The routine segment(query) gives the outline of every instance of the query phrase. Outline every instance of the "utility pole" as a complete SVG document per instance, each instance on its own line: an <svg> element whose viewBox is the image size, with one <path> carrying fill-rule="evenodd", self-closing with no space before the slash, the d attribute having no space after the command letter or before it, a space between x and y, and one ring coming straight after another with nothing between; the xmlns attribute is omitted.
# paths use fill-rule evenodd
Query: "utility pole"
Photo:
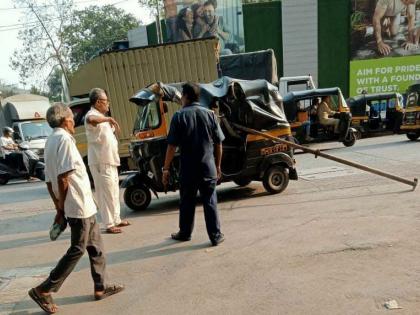
<svg viewBox="0 0 420 315"><path fill-rule="evenodd" d="M157 38L158 44L162 44L163 42L163 38L161 25L160 20L160 12L159 1L161 0L156 0L156 24Z"/></svg>

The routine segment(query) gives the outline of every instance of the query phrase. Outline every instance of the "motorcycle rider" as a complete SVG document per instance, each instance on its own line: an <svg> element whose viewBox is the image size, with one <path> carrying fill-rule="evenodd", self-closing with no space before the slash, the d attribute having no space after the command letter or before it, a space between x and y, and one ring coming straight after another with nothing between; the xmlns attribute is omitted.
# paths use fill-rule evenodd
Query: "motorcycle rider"
<svg viewBox="0 0 420 315"><path fill-rule="evenodd" d="M0 155L4 160L6 164L23 174L27 174L29 179L29 160L28 156L23 153L19 151L19 147L15 142L12 137L13 133L13 129L9 127L5 127L3 130L3 135L0 139Z"/></svg>

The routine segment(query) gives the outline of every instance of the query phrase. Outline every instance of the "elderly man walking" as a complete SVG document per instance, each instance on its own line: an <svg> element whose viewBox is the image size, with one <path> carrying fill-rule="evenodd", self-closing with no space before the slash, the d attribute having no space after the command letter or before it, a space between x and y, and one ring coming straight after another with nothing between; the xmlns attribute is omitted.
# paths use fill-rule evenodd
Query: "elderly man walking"
<svg viewBox="0 0 420 315"><path fill-rule="evenodd" d="M47 187L56 209L55 223L63 224L66 217L71 229L71 246L52 271L47 279L42 283L28 292L30 297L46 312L50 314L55 313L58 309L51 296L51 292L57 292L65 280L72 271L87 249L89 257L94 285L94 296L97 301L117 293L125 288L121 285L105 285L105 259L101 237L96 218L96 207L93 199L89 180L84 163L78 151L73 137L74 131L74 123L72 111L66 105L58 104L49 108L47 112L47 121L54 131L48 138L45 148L45 171Z"/></svg>
<svg viewBox="0 0 420 315"><path fill-rule="evenodd" d="M107 233L113 234L117 234L122 232L120 228L131 224L126 220L122 221L120 217L119 183L118 168L120 164L120 160L118 152L118 142L114 133L119 131L119 125L113 118L105 115L109 112L109 103L107 95L104 90L97 88L93 88L89 95L91 107L90 111L86 114L85 123L88 146L88 164L94 181L98 206L101 213L102 221L105 226Z"/></svg>

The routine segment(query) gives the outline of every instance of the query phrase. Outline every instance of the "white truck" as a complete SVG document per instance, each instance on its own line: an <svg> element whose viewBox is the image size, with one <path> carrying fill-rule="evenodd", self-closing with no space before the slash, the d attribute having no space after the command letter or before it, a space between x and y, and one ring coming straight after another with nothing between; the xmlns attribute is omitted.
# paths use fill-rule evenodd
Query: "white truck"
<svg viewBox="0 0 420 315"><path fill-rule="evenodd" d="M30 94L22 94L20 95L15 95L1 100L0 109L0 127L1 131L5 127L11 127L14 131L14 138L17 143L25 141L29 145L29 149L43 158L45 144L47 137L51 134L52 130L45 119L47 110L50 106L48 98L42 96Z"/></svg>

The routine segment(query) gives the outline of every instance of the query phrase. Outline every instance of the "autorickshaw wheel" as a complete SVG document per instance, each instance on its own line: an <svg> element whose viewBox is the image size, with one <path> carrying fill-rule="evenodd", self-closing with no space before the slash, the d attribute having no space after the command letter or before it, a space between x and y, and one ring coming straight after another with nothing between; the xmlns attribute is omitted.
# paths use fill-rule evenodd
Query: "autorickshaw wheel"
<svg viewBox="0 0 420 315"><path fill-rule="evenodd" d="M407 133L406 135L408 139L412 141L416 141L420 136L420 134L418 133Z"/></svg>
<svg viewBox="0 0 420 315"><path fill-rule="evenodd" d="M0 185L6 185L8 183L9 179L8 177L1 177L0 175Z"/></svg>
<svg viewBox="0 0 420 315"><path fill-rule="evenodd" d="M131 209L135 211L141 211L146 209L149 205L151 201L151 193L149 189L145 186L143 185L139 185L135 186L127 187L124 193L124 200L127 206Z"/></svg>
<svg viewBox="0 0 420 315"><path fill-rule="evenodd" d="M289 181L289 177L288 173L284 167L278 165L274 165L269 168L265 173L262 182L265 190L271 194L276 194L280 193L285 190L288 185Z"/></svg>
<svg viewBox="0 0 420 315"><path fill-rule="evenodd" d="M36 177L42 181L45 181L45 173L44 169L37 169L35 172L35 177Z"/></svg>
<svg viewBox="0 0 420 315"><path fill-rule="evenodd" d="M349 133L346 139L343 140L343 144L347 147L350 147L354 145L355 143L357 138L355 133L351 131L349 131Z"/></svg>
<svg viewBox="0 0 420 315"><path fill-rule="evenodd" d="M237 178L239 179L235 179L233 182L237 185L241 187L244 187L250 184L253 181L249 178Z"/></svg>

